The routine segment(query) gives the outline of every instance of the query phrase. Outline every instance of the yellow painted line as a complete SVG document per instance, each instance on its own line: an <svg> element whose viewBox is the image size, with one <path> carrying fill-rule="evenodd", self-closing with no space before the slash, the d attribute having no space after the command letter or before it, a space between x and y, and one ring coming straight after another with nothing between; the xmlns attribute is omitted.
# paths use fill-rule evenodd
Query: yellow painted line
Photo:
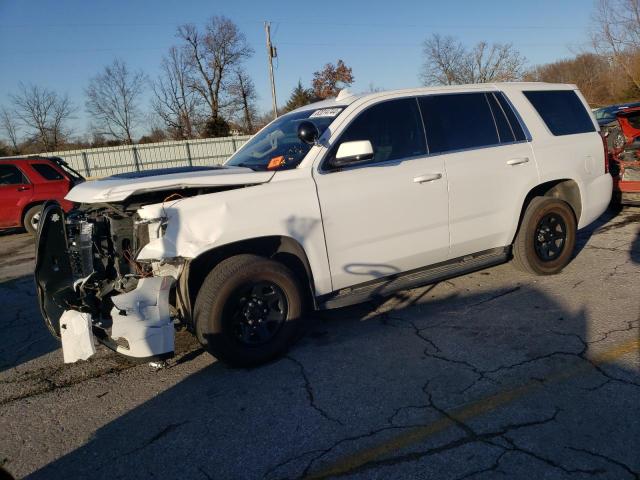
<svg viewBox="0 0 640 480"><path fill-rule="evenodd" d="M392 453L403 448L421 441L454 425L454 421L448 418L442 418L426 426L414 428L381 444L347 456L330 466L316 473L309 474L306 478L311 479L319 479L347 473L368 463L378 458ZM548 378L543 384L539 382L532 382L470 403L451 411L450 415L458 420L463 421L482 415L522 397L528 393L550 383L556 383L568 379L592 368L590 364L584 364L578 367L559 373ZM589 358L593 364L600 364L612 361L631 352L640 350L640 339L633 340L597 354Z"/></svg>

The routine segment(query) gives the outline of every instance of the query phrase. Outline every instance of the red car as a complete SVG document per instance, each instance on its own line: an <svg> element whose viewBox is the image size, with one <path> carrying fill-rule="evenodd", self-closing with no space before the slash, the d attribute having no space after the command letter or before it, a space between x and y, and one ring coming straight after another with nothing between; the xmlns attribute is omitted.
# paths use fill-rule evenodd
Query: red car
<svg viewBox="0 0 640 480"><path fill-rule="evenodd" d="M37 230L42 205L48 200L57 200L64 210L69 212L73 207L73 203L65 200L64 197L71 188L78 183L84 181L83 177L60 158L54 157L31 157L27 158L0 158L0 229L23 227L33 235Z"/></svg>
<svg viewBox="0 0 640 480"><path fill-rule="evenodd" d="M613 181L614 199L624 204L633 204L640 205L640 107L626 109L616 113L616 121L602 127L607 139L609 154L609 166Z"/></svg>

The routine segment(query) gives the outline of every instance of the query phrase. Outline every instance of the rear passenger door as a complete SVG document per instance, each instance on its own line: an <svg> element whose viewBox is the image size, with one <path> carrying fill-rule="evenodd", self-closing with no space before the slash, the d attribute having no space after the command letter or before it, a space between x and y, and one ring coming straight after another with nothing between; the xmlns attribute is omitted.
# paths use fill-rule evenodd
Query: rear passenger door
<svg viewBox="0 0 640 480"><path fill-rule="evenodd" d="M21 216L23 207L30 201L32 194L32 187L20 169L16 165L0 163L0 228L15 227L21 225Z"/></svg>
<svg viewBox="0 0 640 480"><path fill-rule="evenodd" d="M61 200L65 196L69 189L70 185L69 179L57 168L47 162L31 161L29 165L32 171L34 171L37 179L34 185L35 191L35 195L38 200Z"/></svg>
<svg viewBox="0 0 640 480"><path fill-rule="evenodd" d="M450 259L508 245L512 242L514 225L518 218L525 194L538 182L538 174L531 147L527 140L525 132L505 97L499 92L473 92L455 94L433 95L420 97L420 104L425 126L430 154L442 156L447 174L449 189L449 213L451 242Z"/></svg>

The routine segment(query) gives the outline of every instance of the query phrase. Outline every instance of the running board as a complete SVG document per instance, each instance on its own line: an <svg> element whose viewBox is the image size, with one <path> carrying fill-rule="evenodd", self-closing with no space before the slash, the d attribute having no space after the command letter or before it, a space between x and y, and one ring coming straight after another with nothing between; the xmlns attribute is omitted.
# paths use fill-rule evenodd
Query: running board
<svg viewBox="0 0 640 480"><path fill-rule="evenodd" d="M500 247L446 261L440 263L406 272L385 277L343 289L317 298L318 309L329 309L342 307L359 303L375 298L386 297L396 292L438 282L450 278L469 273L506 262L510 256L511 247Z"/></svg>

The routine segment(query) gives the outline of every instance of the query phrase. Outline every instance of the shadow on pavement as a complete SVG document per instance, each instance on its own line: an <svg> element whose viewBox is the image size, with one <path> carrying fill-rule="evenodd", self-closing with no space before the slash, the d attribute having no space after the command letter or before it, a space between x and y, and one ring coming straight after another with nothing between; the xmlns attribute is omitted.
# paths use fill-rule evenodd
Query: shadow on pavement
<svg viewBox="0 0 640 480"><path fill-rule="evenodd" d="M11 280L0 282L0 305L2 309L2 315L0 315L0 372L41 356L59 348L59 342L51 336L45 326L36 301L34 280L32 274Z"/></svg>
<svg viewBox="0 0 640 480"><path fill-rule="evenodd" d="M578 231L574 257L578 256L582 250L590 240L593 234L606 225L619 215L623 210L621 206L612 204L602 215L591 224L584 228Z"/></svg>
<svg viewBox="0 0 640 480"><path fill-rule="evenodd" d="M628 351L612 350L609 337L591 336L588 312L572 311L534 287L515 285L511 288L429 301L426 289L404 292L392 300L399 306L390 310L369 305L323 313L312 320L312 332L283 359L254 370L232 370L216 363L194 374L102 428L85 445L34 473L32 478L293 478L358 473L357 478L461 478L474 472L503 473L509 478L562 478L576 472L611 474L608 478L626 478L640 469L636 446L640 437L638 373L619 364Z"/></svg>

